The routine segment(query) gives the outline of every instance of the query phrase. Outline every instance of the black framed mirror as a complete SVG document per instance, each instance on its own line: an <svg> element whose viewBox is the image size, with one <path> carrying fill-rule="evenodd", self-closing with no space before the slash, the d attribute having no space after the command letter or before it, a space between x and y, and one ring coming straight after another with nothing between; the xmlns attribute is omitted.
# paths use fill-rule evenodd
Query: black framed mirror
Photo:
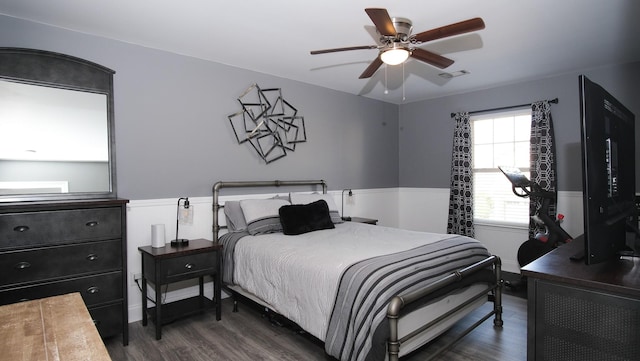
<svg viewBox="0 0 640 361"><path fill-rule="evenodd" d="M83 59L63 54L40 50L17 48L0 48L0 202L76 199L116 198L114 122L113 117L113 70Z"/></svg>

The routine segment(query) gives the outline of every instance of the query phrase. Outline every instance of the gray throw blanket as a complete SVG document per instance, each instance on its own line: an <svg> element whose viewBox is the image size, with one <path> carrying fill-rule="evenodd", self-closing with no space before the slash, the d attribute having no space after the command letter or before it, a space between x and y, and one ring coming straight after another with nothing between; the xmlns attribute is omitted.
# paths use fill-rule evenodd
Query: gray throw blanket
<svg viewBox="0 0 640 361"><path fill-rule="evenodd" d="M349 267L342 276L329 325L325 342L325 352L340 360L384 360L385 354L384 339L374 340L374 335L379 327L387 327L386 318L387 305L394 296L410 293L426 286L440 278L464 267L482 260L489 256L488 250L476 240L461 235L405 251L368 259L357 263ZM384 335L386 331L378 333Z"/></svg>
<svg viewBox="0 0 640 361"><path fill-rule="evenodd" d="M243 237L250 234L246 231L239 231L237 232L230 232L223 235L219 237L219 241L223 246L223 250L222 279L225 284L235 284L233 279L234 259L235 246L238 241Z"/></svg>

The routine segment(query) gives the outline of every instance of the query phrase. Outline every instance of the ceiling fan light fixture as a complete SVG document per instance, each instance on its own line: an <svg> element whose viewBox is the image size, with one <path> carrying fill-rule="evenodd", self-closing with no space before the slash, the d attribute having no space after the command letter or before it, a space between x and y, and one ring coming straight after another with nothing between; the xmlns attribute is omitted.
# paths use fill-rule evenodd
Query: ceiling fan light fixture
<svg viewBox="0 0 640 361"><path fill-rule="evenodd" d="M409 51L402 47L396 47L394 43L394 48L384 51L380 56L381 60L386 64L391 65L396 65L400 64L404 62L408 59L409 55Z"/></svg>

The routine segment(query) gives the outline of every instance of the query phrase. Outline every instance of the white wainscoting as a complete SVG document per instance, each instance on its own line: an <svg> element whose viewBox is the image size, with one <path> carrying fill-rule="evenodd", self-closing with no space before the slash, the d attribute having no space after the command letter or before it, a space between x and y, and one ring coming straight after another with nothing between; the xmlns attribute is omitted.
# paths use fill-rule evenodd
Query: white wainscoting
<svg viewBox="0 0 640 361"><path fill-rule="evenodd" d="M141 258L138 247L151 245L151 224L165 224L166 242L176 238L176 222L177 198L173 199L130 200L127 209L127 255L129 303L129 322L141 321L142 315L142 299L140 290L134 281L134 275L141 273ZM353 196L349 197L345 191L344 214L350 216L358 216L378 219L380 225L396 227L398 223L398 188L378 189L353 190ZM193 209L193 224L179 224L179 238L197 239L196 238L212 239L213 214L212 207L212 197L189 197L190 204ZM167 289L165 303L196 295L198 291L197 280L169 284ZM220 196L220 202L250 198L269 198L277 194L253 194L249 196ZM342 210L342 191L329 191L338 207ZM214 293L211 281L205 283L204 293L209 297ZM224 220L222 216L220 220L223 225Z"/></svg>
<svg viewBox="0 0 640 361"><path fill-rule="evenodd" d="M419 188L387 188L383 189L354 189L352 198L345 193L344 212L345 216L355 216L379 219L378 225L430 232L446 233L449 189ZM165 224L167 242L175 238L177 197L176 199L132 200L128 203L127 222L129 305L129 321L133 322L141 320L142 304L141 293L133 279L134 275L141 273L141 262L138 247L151 245L151 224ZM519 245L526 240L526 229L505 228L492 226L476 226L476 237L486 245L491 252L501 257L504 270L517 273L519 269L516 257ZM193 225L179 225L180 238L212 238L212 197L190 197L189 201L193 209ZM566 216L563 226L571 235L576 236L582 233L582 194L578 192L559 192L558 211ZM197 282L193 281L168 285L165 302L169 302L197 294ZM342 208L342 191L329 191L339 208ZM221 196L220 201L243 199L246 196ZM210 281L205 284L205 292L209 297L214 292ZM251 198L264 198L273 196L274 194L250 195Z"/></svg>
<svg viewBox="0 0 640 361"><path fill-rule="evenodd" d="M411 230L432 232L437 233L446 233L447 227L449 196L449 189L429 188L399 188L399 220L398 227Z"/></svg>
<svg viewBox="0 0 640 361"><path fill-rule="evenodd" d="M449 194L449 189L417 188L399 188L399 222L398 227L414 230L441 233L446 233L446 227L448 214ZM505 271L519 273L519 265L517 261L517 251L520 245L528 239L528 232L526 227L502 227L490 225L475 225L475 237L488 247L490 252L500 257ZM582 192L558 192L558 213L566 215L562 226L571 236L575 237L583 233Z"/></svg>

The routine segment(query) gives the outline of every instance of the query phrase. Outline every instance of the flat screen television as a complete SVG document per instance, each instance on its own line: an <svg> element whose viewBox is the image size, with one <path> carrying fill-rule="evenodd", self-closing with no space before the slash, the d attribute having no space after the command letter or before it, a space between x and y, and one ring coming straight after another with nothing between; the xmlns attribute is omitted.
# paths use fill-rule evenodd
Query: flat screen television
<svg viewBox="0 0 640 361"><path fill-rule="evenodd" d="M617 258L626 248L627 225L637 218L635 207L635 115L603 88L582 75L579 79L583 193L585 260L586 264L593 264L607 261Z"/></svg>

